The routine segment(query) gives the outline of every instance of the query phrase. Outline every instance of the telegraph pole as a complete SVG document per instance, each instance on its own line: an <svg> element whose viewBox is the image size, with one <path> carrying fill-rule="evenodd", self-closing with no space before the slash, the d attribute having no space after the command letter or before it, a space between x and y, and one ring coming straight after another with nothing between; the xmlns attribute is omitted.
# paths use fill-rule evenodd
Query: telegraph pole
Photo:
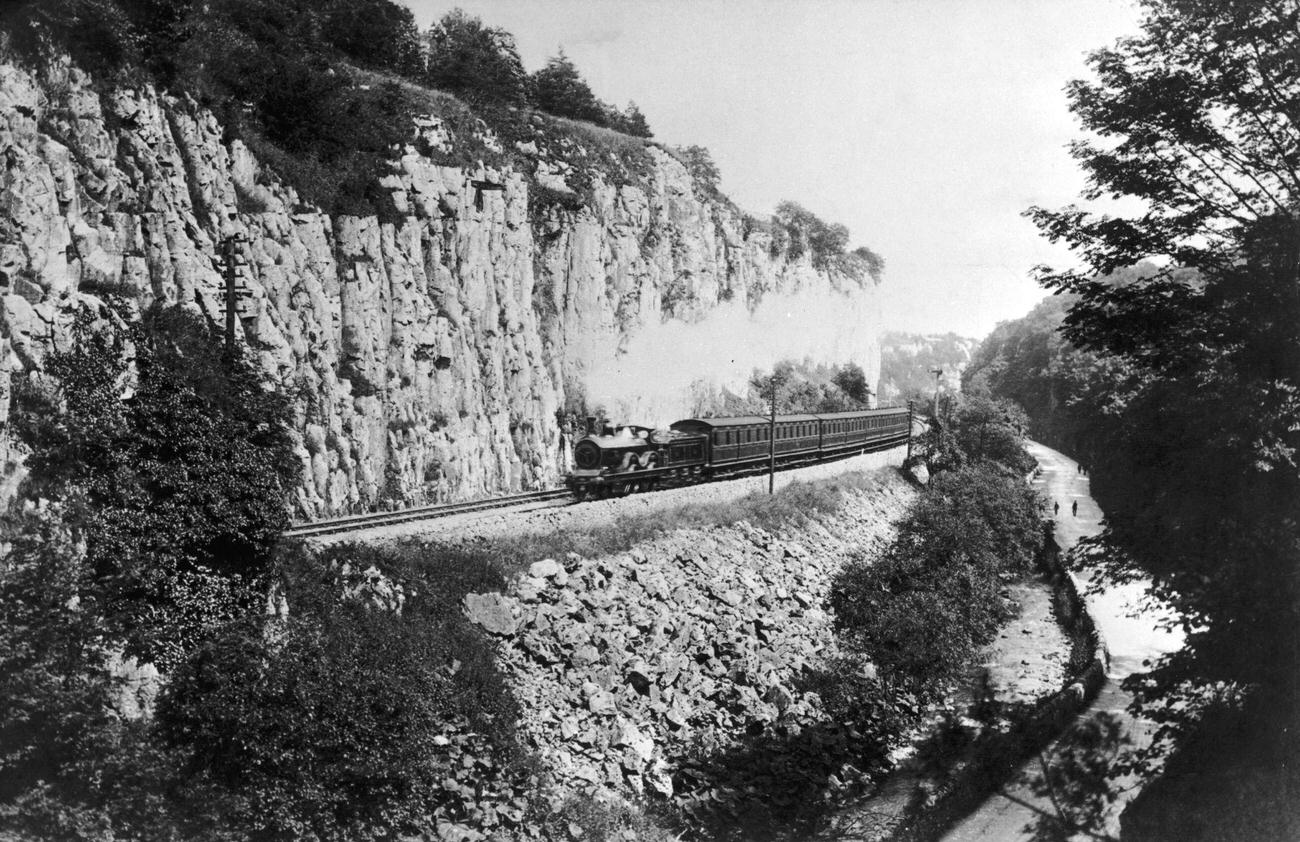
<svg viewBox="0 0 1300 842"><path fill-rule="evenodd" d="M915 401L910 399L907 401L908 415L908 432L906 460L909 464L913 456L913 438L915 406Z"/></svg>
<svg viewBox="0 0 1300 842"><path fill-rule="evenodd" d="M240 235L236 234L225 238L223 244L224 306L224 353L232 359L236 349L236 321L239 299L247 297L250 293L248 289L238 286L238 267L243 259L238 250L238 245L247 240Z"/></svg>
<svg viewBox="0 0 1300 842"><path fill-rule="evenodd" d="M935 375L935 391L933 411L933 415L937 423L939 417L938 404L940 385L940 378L943 373L943 368L932 368L928 370Z"/></svg>
<svg viewBox="0 0 1300 842"><path fill-rule="evenodd" d="M778 384L776 375L774 370L771 380L770 411L769 436L769 495L774 495L775 453L775 431L776 405Z"/></svg>

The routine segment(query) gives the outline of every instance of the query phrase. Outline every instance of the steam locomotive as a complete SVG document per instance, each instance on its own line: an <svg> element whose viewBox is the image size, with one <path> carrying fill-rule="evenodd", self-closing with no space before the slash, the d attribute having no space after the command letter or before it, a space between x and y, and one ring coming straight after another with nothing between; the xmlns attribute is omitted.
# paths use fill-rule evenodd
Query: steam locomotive
<svg viewBox="0 0 1300 842"><path fill-rule="evenodd" d="M778 465L810 463L819 460L887 449L907 442L910 431L909 413L906 407L825 414L777 415L774 428L770 418L751 416L681 420L662 430L634 425L595 433L593 419L588 419L588 433L573 446L574 469L565 480L568 487L579 498L618 496L648 490L660 485L699 481L766 465L773 449L769 434L775 432L775 457Z"/></svg>

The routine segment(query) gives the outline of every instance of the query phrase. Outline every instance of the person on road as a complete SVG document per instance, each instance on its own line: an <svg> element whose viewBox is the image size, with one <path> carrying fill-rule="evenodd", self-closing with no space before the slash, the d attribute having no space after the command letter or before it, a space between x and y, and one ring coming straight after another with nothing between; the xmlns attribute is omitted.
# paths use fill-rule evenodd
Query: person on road
<svg viewBox="0 0 1300 842"><path fill-rule="evenodd" d="M1060 506L1058 502L1054 501L1053 506L1054 516L1059 515Z"/></svg>
<svg viewBox="0 0 1300 842"><path fill-rule="evenodd" d="M1078 505L1077 500L1072 503L1072 515L1077 517Z"/></svg>

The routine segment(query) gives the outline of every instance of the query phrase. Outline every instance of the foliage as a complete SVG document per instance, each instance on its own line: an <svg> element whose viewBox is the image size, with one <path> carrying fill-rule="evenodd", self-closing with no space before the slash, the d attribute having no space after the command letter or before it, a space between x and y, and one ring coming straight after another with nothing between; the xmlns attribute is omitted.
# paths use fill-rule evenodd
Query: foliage
<svg viewBox="0 0 1300 842"><path fill-rule="evenodd" d="M21 0L0 11L0 25L13 35L14 45L25 54L36 55L53 43L64 44L90 71L110 76L128 77L127 70L142 59L140 38L122 4L113 0Z"/></svg>
<svg viewBox="0 0 1300 842"><path fill-rule="evenodd" d="M897 538L880 558L862 557L847 565L835 582L831 603L843 641L852 648L865 652L881 669L883 675L902 681L918 695L932 696L973 662L980 648L990 640L1007 614L1001 594L1003 575L1023 575L1030 570L1042 546L1041 499L1017 476L985 462L940 472L900 525Z"/></svg>
<svg viewBox="0 0 1300 842"><path fill-rule="evenodd" d="M632 136L648 138L653 137L653 133L645 116L634 101L629 101L628 105L621 113L612 110L610 115L611 127Z"/></svg>
<svg viewBox="0 0 1300 842"><path fill-rule="evenodd" d="M650 138L652 134L646 119L635 103L630 103L625 111L621 111L597 98L572 61L561 51L549 59L546 65L531 76L529 82L532 105L542 111L558 116L589 122L637 137Z"/></svg>
<svg viewBox="0 0 1300 842"><path fill-rule="evenodd" d="M1186 682L1235 681L1293 701L1300 697L1300 639L1276 632L1300 624L1300 529L1297 519L1300 394L1300 240L1296 237L1300 144L1295 105L1300 99L1300 71L1292 58L1300 40L1295 2L1262 4L1229 0L1151 0L1141 34L1092 55L1095 79L1070 85L1071 107L1098 142L1075 144L1075 155L1090 175L1086 198L1109 194L1140 199L1147 210L1129 218L1099 216L1071 208L1028 212L1049 237L1069 243L1085 257L1086 270L1043 273L1045 285L1077 296L1064 320L1064 335L1076 348L1112 359L1127 375L1098 385L1103 409L1080 456L1093 468L1094 492L1108 513L1105 541L1114 576L1145 574L1180 613L1188 635L1186 647L1154 673L1156 694L1176 692ZM1115 283L1110 273L1158 257L1153 271Z"/></svg>
<svg viewBox="0 0 1300 842"><path fill-rule="evenodd" d="M425 70L425 61L420 48L420 38L411 10L405 6L385 0L331 0L322 5L320 26L322 40L358 64L409 78L418 78Z"/></svg>
<svg viewBox="0 0 1300 842"><path fill-rule="evenodd" d="M674 147L672 152L685 166L697 190L701 195L715 197L719 195L721 174L708 149L697 145Z"/></svg>
<svg viewBox="0 0 1300 842"><path fill-rule="evenodd" d="M533 100L539 109L555 115L598 123L604 115L602 106L573 63L562 51L548 59L545 67L533 74L531 80Z"/></svg>
<svg viewBox="0 0 1300 842"><path fill-rule="evenodd" d="M450 92L470 103L498 103L517 106L525 104L529 98L529 82L521 62L513 36L503 29L484 25L480 19L457 8L447 13L431 27L425 36L429 51L426 79L430 85Z"/></svg>
<svg viewBox="0 0 1300 842"><path fill-rule="evenodd" d="M828 223L793 201L782 201L777 207L771 221L772 239L771 249L773 256L782 255L792 260L808 255L813 266L824 271L837 271L859 282L868 277L879 283L884 267L884 260L865 246L847 252L850 232L843 224Z"/></svg>
<svg viewBox="0 0 1300 842"><path fill-rule="evenodd" d="M255 838L387 838L396 832L417 832L431 820L462 822L496 794L503 810L530 785L512 734L517 710L493 665L490 645L463 618L457 604L459 594L394 563L382 552L343 546L314 559L302 552L282 558L279 573L289 612L266 628L263 617L251 616L210 641L175 673L160 702L159 724L166 741L248 806L235 820ZM398 571L386 589L369 587L353 573L371 566L385 574ZM407 596L396 609L388 598L398 585ZM454 782L472 770L474 787ZM513 823L521 823L527 802L521 802Z"/></svg>
<svg viewBox="0 0 1300 842"><path fill-rule="evenodd" d="M1130 742L1121 719L1115 714L1103 711L1079 722L1053 747L1049 755L1040 754L1038 770L1029 776L1029 785L1035 794L1049 799L1055 812L1041 814L1033 824L1033 838L1039 842L1066 842L1083 834L1096 838L1110 839L1103 834L1105 827L1104 817L1119 795L1111 774L1114 767L1121 762Z"/></svg>
<svg viewBox="0 0 1300 842"><path fill-rule="evenodd" d="M266 389L254 364L239 354L223 358L212 351L218 340L196 316L180 309L154 309L120 335L83 309L74 325L72 347L49 355L45 368L54 382L48 387L22 389L14 426L31 451L27 493L65 502L77 538L86 544L86 564L93 575L101 610L131 654L166 665L242 609L268 565L272 546L288 521L286 493L298 470L288 432L288 403L281 394ZM135 356L135 382L131 385L125 360L128 343Z"/></svg>
<svg viewBox="0 0 1300 842"><path fill-rule="evenodd" d="M860 366L851 362L838 366L814 364L809 361L782 360L775 365L769 374L755 369L750 379L750 393L747 407L742 411L760 415L768 415L774 385L776 389L776 409L779 414L834 412L869 409L872 391Z"/></svg>
<svg viewBox="0 0 1300 842"><path fill-rule="evenodd" d="M103 837L108 823L88 769L94 757L111 752L115 722L111 707L116 684L105 666L111 640L93 603L82 598L92 592L88 573L71 535L50 513L32 512L6 525L12 544L0 570L0 805L0 827L37 835L59 826L41 816L60 815L60 838Z"/></svg>
<svg viewBox="0 0 1300 842"><path fill-rule="evenodd" d="M831 382L851 401L861 406L868 406L872 392L864 371L858 364L850 362L841 367L832 375Z"/></svg>
<svg viewBox="0 0 1300 842"><path fill-rule="evenodd" d="M918 453L932 473L974 464L988 463L1021 478L1035 466L1035 461L1025 449L1023 443L1028 424L1024 411L1010 401L974 394L957 398L946 394L940 403L939 417L932 420L927 430L915 440Z"/></svg>

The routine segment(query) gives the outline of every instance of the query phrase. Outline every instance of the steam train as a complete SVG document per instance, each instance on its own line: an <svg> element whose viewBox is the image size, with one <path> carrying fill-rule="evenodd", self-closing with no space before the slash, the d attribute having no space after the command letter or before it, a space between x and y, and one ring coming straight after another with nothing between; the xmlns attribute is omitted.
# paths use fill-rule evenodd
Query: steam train
<svg viewBox="0 0 1300 842"><path fill-rule="evenodd" d="M573 445L574 468L565 482L579 499L619 496L668 484L702 481L767 465L773 448L768 436L773 427L770 417L747 416L681 420L664 430L630 425L596 434L593 419L588 419L588 433ZM907 442L910 431L909 413L905 407L822 414L778 415L775 421L775 457L778 465L803 464L831 458L887 449Z"/></svg>

